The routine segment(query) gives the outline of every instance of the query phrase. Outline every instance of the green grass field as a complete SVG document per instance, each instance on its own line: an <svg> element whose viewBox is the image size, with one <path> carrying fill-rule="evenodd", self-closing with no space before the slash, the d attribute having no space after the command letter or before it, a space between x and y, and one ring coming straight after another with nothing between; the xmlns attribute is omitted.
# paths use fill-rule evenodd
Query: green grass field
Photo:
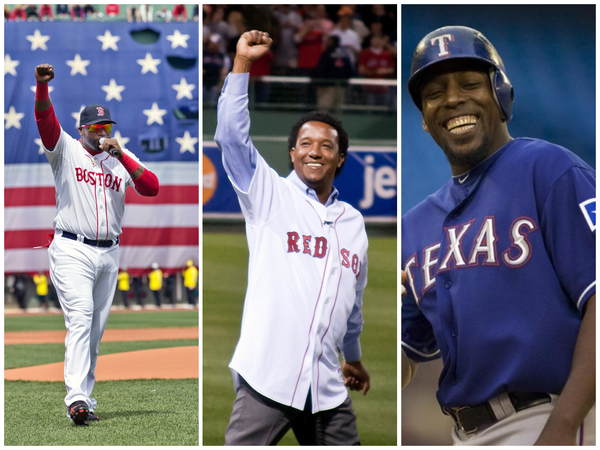
<svg viewBox="0 0 600 450"><path fill-rule="evenodd" d="M102 420L98 423L92 423L88 428L76 427L66 418L66 409L63 402L65 387L63 382L4 381L4 405L5 421L4 445L141 445L179 446L184 445L199 445L199 379L169 380L155 380L100 381L96 383L93 395L98 401L97 413ZM130 328L198 326L200 317L197 311L128 314L114 314L110 316L107 328ZM64 361L64 344L36 344L32 345L5 345L5 369ZM65 328L62 315L42 316L19 316L5 317L5 331L61 330ZM181 346L198 346L198 339L101 343L100 355L130 351Z"/></svg>
<svg viewBox="0 0 600 450"><path fill-rule="evenodd" d="M232 378L228 365L239 336L243 302L247 280L247 267L248 253L245 234L212 234L204 233L203 239L203 445L223 445L224 435L235 396ZM361 341L364 363L371 376L371 389L365 398L359 393L351 392L357 419L358 429L362 445L397 445L397 243L396 238L371 237L369 241L369 281L363 299L364 326ZM290 431L279 445L298 445Z"/></svg>

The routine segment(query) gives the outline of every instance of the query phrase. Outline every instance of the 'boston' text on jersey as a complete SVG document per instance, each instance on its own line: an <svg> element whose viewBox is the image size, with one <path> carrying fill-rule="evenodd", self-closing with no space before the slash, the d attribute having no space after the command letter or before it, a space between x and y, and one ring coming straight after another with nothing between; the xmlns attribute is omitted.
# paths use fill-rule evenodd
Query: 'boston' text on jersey
<svg viewBox="0 0 600 450"><path fill-rule="evenodd" d="M110 174L98 173L79 168L75 168L77 182L83 182L87 183L91 185L95 185L104 186L116 191L119 192L122 180L120 177Z"/></svg>

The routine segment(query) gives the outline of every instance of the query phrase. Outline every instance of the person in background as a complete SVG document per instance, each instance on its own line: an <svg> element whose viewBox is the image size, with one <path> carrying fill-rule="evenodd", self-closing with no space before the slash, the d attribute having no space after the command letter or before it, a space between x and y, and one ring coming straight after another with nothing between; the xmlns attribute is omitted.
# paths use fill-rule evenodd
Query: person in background
<svg viewBox="0 0 600 450"><path fill-rule="evenodd" d="M188 300L188 307L195 308L196 304L195 293L198 282L198 269L194 265L193 260L187 260L187 268L183 271L184 281L184 287L186 288Z"/></svg>
<svg viewBox="0 0 600 450"><path fill-rule="evenodd" d="M130 286L129 279L130 277L126 267L125 267L119 272L117 280L118 284L118 289L121 293L122 297L123 306L126 310L130 307L128 301Z"/></svg>
<svg viewBox="0 0 600 450"><path fill-rule="evenodd" d="M118 4L107 4L105 8L106 17L115 18L119 15L120 11L120 5Z"/></svg>
<svg viewBox="0 0 600 450"><path fill-rule="evenodd" d="M159 308L161 307L162 285L163 277L163 273L160 269L158 263L154 262L151 266L153 270L149 273L148 277L149 281L149 288L154 293L155 299L156 307Z"/></svg>
<svg viewBox="0 0 600 450"><path fill-rule="evenodd" d="M140 7L140 13L142 22L152 22L153 20L153 6L150 4L141 4Z"/></svg>
<svg viewBox="0 0 600 450"><path fill-rule="evenodd" d="M33 276L33 280L36 286L36 292L40 305L41 309L46 312L48 308L47 300L48 292L48 281L46 276L41 270L39 273Z"/></svg>
<svg viewBox="0 0 600 450"><path fill-rule="evenodd" d="M14 281L12 285L9 289L9 292L14 294L21 310L24 314L27 310L26 299L25 300L26 290L26 282L27 276L24 274L18 274L14 276Z"/></svg>
<svg viewBox="0 0 600 450"><path fill-rule="evenodd" d="M39 17L40 17L42 21L54 21L54 19L51 6L50 4L41 4L40 7Z"/></svg>
<svg viewBox="0 0 600 450"><path fill-rule="evenodd" d="M166 7L162 7L159 11L156 12L156 18L165 22L170 22L172 18L172 14L170 10Z"/></svg>
<svg viewBox="0 0 600 450"><path fill-rule="evenodd" d="M57 18L62 19L69 19L70 15L69 8L67 4L57 4L56 7L56 14Z"/></svg>
<svg viewBox="0 0 600 450"><path fill-rule="evenodd" d="M183 4L175 4L173 8L173 16L175 21L182 22L187 22L187 13L186 6Z"/></svg>

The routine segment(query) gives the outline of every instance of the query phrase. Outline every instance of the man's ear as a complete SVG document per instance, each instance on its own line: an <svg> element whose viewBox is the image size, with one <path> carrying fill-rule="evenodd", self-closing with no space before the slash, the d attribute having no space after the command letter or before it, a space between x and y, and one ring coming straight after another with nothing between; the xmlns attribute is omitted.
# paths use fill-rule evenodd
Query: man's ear
<svg viewBox="0 0 600 450"><path fill-rule="evenodd" d="M294 160L294 156L293 156L295 152L295 147L292 147L290 150L290 155L291 161L293 164Z"/></svg>
<svg viewBox="0 0 600 450"><path fill-rule="evenodd" d="M429 132L428 128L425 122L424 118L422 118L422 127L424 131Z"/></svg>

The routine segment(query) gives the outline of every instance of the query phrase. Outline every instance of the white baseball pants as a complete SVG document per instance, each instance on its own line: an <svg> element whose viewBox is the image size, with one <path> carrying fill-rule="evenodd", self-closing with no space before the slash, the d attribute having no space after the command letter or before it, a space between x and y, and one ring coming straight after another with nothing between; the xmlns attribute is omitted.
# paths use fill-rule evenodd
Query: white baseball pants
<svg viewBox="0 0 600 450"><path fill-rule="evenodd" d="M92 412L96 409L96 401L91 395L95 382L95 371L100 343L109 315L116 287L119 263L119 245L114 245L108 248L95 247L57 235L49 248L50 275L63 310L67 332L65 343L64 375L67 392L64 402L67 407L75 401L85 401Z"/></svg>

